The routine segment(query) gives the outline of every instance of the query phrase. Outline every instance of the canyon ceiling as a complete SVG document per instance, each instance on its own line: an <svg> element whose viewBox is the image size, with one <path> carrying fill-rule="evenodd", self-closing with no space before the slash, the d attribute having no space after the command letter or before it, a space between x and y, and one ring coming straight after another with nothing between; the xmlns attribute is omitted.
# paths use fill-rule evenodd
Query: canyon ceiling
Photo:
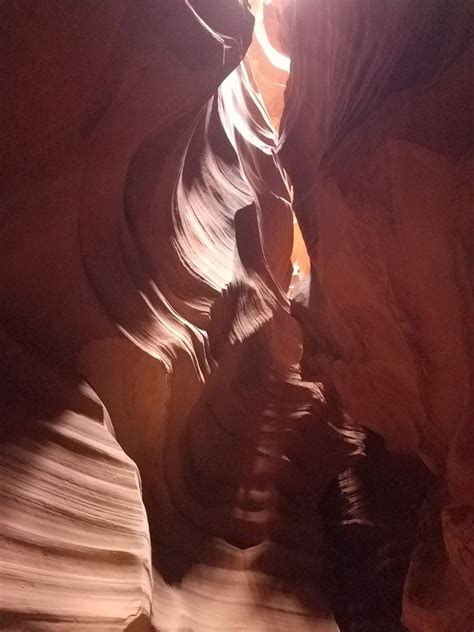
<svg viewBox="0 0 474 632"><path fill-rule="evenodd" d="M0 238L0 630L52 632L338 632L472 632L474 628L474 232L472 186L473 162L473 3L467 0L162 0L49 0L0 4L2 164Z"/></svg>

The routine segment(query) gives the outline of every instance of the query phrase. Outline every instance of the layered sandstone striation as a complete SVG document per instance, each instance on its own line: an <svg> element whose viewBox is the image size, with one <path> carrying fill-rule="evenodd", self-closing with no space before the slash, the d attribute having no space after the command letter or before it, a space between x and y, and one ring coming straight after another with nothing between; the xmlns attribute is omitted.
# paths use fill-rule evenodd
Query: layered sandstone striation
<svg viewBox="0 0 474 632"><path fill-rule="evenodd" d="M286 294L292 274L293 219L288 183L275 155L277 139L248 60L242 61L251 40L254 18L244 3L233 0L206 2L141 2L12 4L2 8L3 71L5 79L1 251L2 403L2 470L0 608L7 629L65 630L236 630L337 629L318 586L319 530L316 507L325 482L362 453L361 436L336 405L326 401L322 386L300 377L301 335ZM311 502L298 498L305 488ZM324 481L312 490L312 479Z"/></svg>
<svg viewBox="0 0 474 632"><path fill-rule="evenodd" d="M70 3L54 2L5 4L0 11L4 86L0 248L0 628L10 630L219 632L338 631L328 598L325 550L341 547L338 516L331 523L331 489L350 507L341 523L372 527L370 511L362 512L364 488L397 535L417 524L420 499L428 494L420 532L405 588L404 623L415 632L470 632L472 625L473 445L470 392L472 385L472 289L469 113L466 108L470 57L467 2L398 3L216 0L122 0ZM410 512L396 516L383 485L392 480L393 498L403 497L403 481L412 487ZM364 462L364 427L384 437L386 446L369 444ZM380 585L399 593L407 571L405 565L396 581L383 577ZM435 480L420 474L424 462Z"/></svg>

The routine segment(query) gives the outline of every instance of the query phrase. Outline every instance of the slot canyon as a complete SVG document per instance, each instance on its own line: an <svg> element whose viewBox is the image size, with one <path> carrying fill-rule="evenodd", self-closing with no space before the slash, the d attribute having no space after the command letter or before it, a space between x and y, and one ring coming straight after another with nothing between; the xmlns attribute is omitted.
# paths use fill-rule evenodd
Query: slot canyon
<svg viewBox="0 0 474 632"><path fill-rule="evenodd" d="M467 0L12 0L0 3L2 156L0 243L0 630L53 632L474 632L474 218L472 193L474 118L473 1Z"/></svg>

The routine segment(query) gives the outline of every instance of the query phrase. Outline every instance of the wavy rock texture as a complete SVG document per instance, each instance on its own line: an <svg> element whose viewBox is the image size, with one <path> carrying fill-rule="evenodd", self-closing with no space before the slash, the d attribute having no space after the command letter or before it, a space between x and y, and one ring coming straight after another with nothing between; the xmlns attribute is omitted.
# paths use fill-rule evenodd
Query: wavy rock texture
<svg viewBox="0 0 474 632"><path fill-rule="evenodd" d="M456 630L470 632L474 626L473 544L474 480L473 406L472 199L472 119L469 104L472 97L472 8L465 2L394 3L302 1L294 4L291 14L289 51L292 61L282 125L282 159L294 186L294 208L312 261L311 278L295 289L294 313L304 328L303 368L307 379L333 380L349 413L359 422L383 436L390 451L416 453L437 477L436 488L430 493L405 588L403 620L410 630L418 632Z"/></svg>
<svg viewBox="0 0 474 632"><path fill-rule="evenodd" d="M470 391L472 384L472 286L469 112L466 108L470 57L467 2L391 3L275 0L271 3L244 0L113 0L71 3L51 0L44 3L4 3L0 11L4 87L0 240L0 408L2 428L0 466L0 628L11 630L209 632L337 631L361 623L349 604L341 616L333 594L355 591L365 616L362 574L345 583L339 572L358 546L363 568L376 567L370 593L379 606L398 598L411 559L405 589L404 622L414 632L472 631L473 446ZM391 523L387 539L403 549L400 567L380 568L365 540L381 538L377 515ZM394 621L377 613L364 629L388 632ZM411 555L420 499L427 496L417 547ZM352 418L383 437L390 452L362 430ZM411 507L398 513L386 496ZM428 477L415 453L432 469Z"/></svg>
<svg viewBox="0 0 474 632"><path fill-rule="evenodd" d="M243 1L225 0L168 2L115 0L99 3L5 4L1 10L5 88L1 241L1 328L5 351L1 360L2 462L0 609L4 628L22 630L289 630L338 630L319 587L321 532L318 504L327 483L362 455L363 435L318 383L300 379L301 335L286 295L292 274L293 223L288 182L275 156L277 139L253 74L251 58L241 62L251 40L254 19Z"/></svg>

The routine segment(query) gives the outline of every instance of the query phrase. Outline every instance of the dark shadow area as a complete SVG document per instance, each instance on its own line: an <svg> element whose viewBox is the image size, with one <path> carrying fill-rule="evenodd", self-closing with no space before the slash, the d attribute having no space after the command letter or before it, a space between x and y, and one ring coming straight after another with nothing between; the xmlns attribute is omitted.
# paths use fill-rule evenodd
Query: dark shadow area
<svg viewBox="0 0 474 632"><path fill-rule="evenodd" d="M403 589L412 553L416 544L420 509L434 478L417 456L393 454L387 451L382 438L371 431L367 437L366 458L353 468L343 473L331 486L320 503L324 521L324 544L323 548L324 583L341 632L400 632L405 629L401 623Z"/></svg>

